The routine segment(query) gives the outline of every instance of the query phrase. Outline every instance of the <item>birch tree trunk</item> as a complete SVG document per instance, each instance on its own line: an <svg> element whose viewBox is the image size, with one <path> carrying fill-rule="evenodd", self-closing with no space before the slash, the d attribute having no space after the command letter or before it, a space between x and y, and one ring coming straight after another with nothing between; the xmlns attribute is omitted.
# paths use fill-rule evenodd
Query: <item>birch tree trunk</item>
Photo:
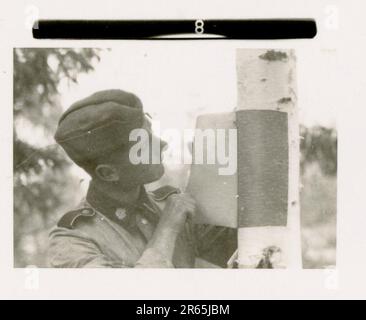
<svg viewBox="0 0 366 320"><path fill-rule="evenodd" d="M269 267L263 264L267 258L273 268L302 268L301 257L300 219L299 198L299 131L296 106L296 99L295 56L293 50L261 50L237 49L237 57L238 100L237 111L239 143L240 149L240 139L245 139L244 146L250 145L238 151L239 157L239 199L245 199L238 205L238 262L240 268L248 268ZM248 159L249 164L243 164L243 159Z"/></svg>

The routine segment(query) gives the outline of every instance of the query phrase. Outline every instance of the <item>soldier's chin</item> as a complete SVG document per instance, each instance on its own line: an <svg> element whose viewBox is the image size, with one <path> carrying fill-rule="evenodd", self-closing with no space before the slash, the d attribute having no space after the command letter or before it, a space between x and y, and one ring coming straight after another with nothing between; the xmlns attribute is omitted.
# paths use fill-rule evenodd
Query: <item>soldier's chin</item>
<svg viewBox="0 0 366 320"><path fill-rule="evenodd" d="M133 180L129 184L128 182L128 186L132 186L134 187L138 185L143 185L154 182L160 179L164 174L165 170L163 165L159 164L155 164L153 165L145 165L145 166Z"/></svg>
<svg viewBox="0 0 366 320"><path fill-rule="evenodd" d="M164 164L153 164L151 170L151 179L153 179L149 182L153 182L160 179L164 174L165 173L165 169L163 165Z"/></svg>
<svg viewBox="0 0 366 320"><path fill-rule="evenodd" d="M124 190L129 190L141 185L149 184L158 180L163 176L165 172L165 167L161 164L155 164L153 165L149 165L144 168L145 169L140 172L139 176L134 179L127 184L124 184L123 187Z"/></svg>

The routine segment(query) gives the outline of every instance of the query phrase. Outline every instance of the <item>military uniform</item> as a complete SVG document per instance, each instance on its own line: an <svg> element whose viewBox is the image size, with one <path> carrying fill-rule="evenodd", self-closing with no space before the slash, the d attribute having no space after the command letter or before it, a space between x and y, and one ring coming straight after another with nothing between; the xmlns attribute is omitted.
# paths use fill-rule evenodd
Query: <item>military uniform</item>
<svg viewBox="0 0 366 320"><path fill-rule="evenodd" d="M194 252L192 243L186 231L182 232L178 237L175 244L175 249L172 261L166 259L162 254L148 245L157 225L167 198L172 194L179 192L176 188L165 186L151 193L145 192L143 177L136 187L140 187L140 196L134 203L123 203L108 196L93 178L86 197L76 209L65 214L59 221L57 226L51 233L48 253L50 266L67 268L84 267L192 267L194 263ZM151 127L144 113L142 103L136 95L122 90L105 90L96 93L71 105L60 118L55 135L55 139L75 163L89 172L93 174L101 156L111 156L114 152L129 150L130 145L129 136L132 130L142 128L151 132ZM128 187L134 182L131 177L122 181ZM128 171L133 165L129 162L124 164ZM140 175L146 174L142 170Z"/></svg>
<svg viewBox="0 0 366 320"><path fill-rule="evenodd" d="M67 268L82 267L130 267L189 268L194 267L195 255L199 254L214 264L224 267L228 258L226 251L230 254L235 250L235 232L226 231L219 227L205 226L197 227L197 236L187 221L185 229L178 236L172 261L167 260L162 254L148 245L156 227L167 199L171 194L179 192L176 188L165 186L149 194L142 185L140 196L135 203L122 203L113 199L97 188L92 179L86 198L77 208L65 214L50 235L50 244L48 253L50 266ZM89 172L94 171L93 167L101 155L109 155L117 150L122 150L130 145L129 135L132 130L144 127L151 128L147 126L142 104L139 98L133 94L120 90L104 90L96 93L73 104L60 118L55 136L56 140L75 163ZM214 248L225 247L220 252Z"/></svg>
<svg viewBox="0 0 366 320"><path fill-rule="evenodd" d="M147 248L147 244L151 238L168 195L179 192L178 189L168 186L163 187L150 193L142 189L141 194L136 204L122 204L110 198L96 189L91 182L86 198L76 209L65 214L60 220L57 227L50 233L49 261L51 267L74 268L88 267L92 268L105 267L119 268L126 267L131 268L135 267L152 268L190 268L194 266L195 253L192 240L186 231L181 232L176 242L175 251L172 263L152 248Z"/></svg>

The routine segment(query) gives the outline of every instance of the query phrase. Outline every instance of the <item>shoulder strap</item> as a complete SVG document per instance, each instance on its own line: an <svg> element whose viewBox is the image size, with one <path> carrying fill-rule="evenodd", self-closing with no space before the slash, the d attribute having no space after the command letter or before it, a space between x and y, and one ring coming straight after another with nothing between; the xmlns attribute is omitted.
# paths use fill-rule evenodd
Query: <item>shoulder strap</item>
<svg viewBox="0 0 366 320"><path fill-rule="evenodd" d="M167 186L163 186L151 192L154 200L157 201L161 201L166 200L169 196L173 194L177 194L181 193L180 189L169 185L165 185Z"/></svg>
<svg viewBox="0 0 366 320"><path fill-rule="evenodd" d="M62 216L57 225L59 227L70 229L74 229L74 224L78 218L83 217L92 217L95 215L95 211L91 208L85 207L79 209L67 212L66 214Z"/></svg>

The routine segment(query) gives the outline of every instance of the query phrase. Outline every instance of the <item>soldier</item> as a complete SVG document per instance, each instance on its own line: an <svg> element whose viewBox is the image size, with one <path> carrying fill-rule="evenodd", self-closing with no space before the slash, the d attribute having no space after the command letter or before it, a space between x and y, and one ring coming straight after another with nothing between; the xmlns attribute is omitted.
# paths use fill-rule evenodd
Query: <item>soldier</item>
<svg viewBox="0 0 366 320"><path fill-rule="evenodd" d="M133 144L129 139L130 132L134 129L142 128L149 132L149 140L158 139L151 133L151 126L143 111L142 103L134 94L119 90L108 90L98 92L74 104L62 115L54 138L63 148L71 159L92 177L86 197L78 207L64 215L50 235L49 262L52 267L128 267L189 268L194 266L195 254L189 231L190 219L195 212L195 202L189 195L180 193L178 189L170 186L164 186L151 193L147 192L144 185L160 179L164 172L163 164L131 164L128 152ZM167 144L160 140L162 151Z"/></svg>

